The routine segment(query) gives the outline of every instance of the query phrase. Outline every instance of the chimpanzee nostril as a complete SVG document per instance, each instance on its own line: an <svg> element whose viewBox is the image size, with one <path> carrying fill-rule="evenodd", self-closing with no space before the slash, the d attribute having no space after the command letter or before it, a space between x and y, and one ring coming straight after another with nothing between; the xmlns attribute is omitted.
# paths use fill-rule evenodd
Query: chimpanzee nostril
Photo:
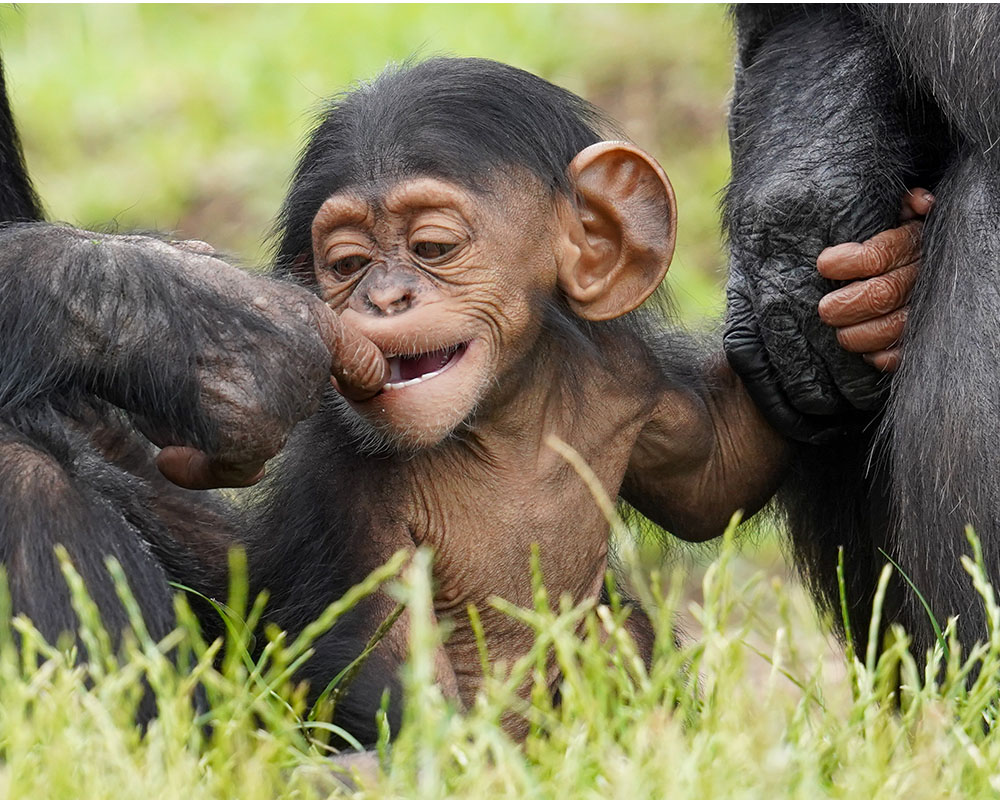
<svg viewBox="0 0 1000 800"><path fill-rule="evenodd" d="M399 286L391 286L389 287L373 287L368 290L367 295L368 304L372 309L387 315L404 312L409 309L412 304L414 294L411 288Z"/></svg>

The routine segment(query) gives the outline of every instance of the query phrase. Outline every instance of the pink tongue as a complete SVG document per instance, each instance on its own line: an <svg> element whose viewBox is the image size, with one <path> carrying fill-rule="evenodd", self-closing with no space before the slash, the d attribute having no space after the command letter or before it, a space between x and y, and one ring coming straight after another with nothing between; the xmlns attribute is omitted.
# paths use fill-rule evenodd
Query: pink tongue
<svg viewBox="0 0 1000 800"><path fill-rule="evenodd" d="M400 356L400 381L411 380L441 369L448 362L450 350L443 350L412 357Z"/></svg>

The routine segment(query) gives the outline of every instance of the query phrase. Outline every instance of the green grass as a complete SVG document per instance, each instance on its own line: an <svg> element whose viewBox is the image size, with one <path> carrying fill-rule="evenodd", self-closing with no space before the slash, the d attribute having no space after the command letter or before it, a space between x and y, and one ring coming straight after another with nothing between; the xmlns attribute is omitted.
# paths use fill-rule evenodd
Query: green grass
<svg viewBox="0 0 1000 800"><path fill-rule="evenodd" d="M225 660L216 659L221 642L203 643L180 599L181 627L159 643L145 633L121 575L113 568L122 598L133 611L137 629L118 658L70 566L66 565L91 662L77 667L69 641L49 647L24 618L10 619L9 604L0 601L0 797L15 798L313 798L343 792L331 778L330 748L351 749L322 715L311 720L300 688L288 676L308 653L309 640L335 622L346 607L387 579L414 619L405 677L405 719L391 746L382 741L380 773L360 788L365 797L613 798L986 797L1000 793L1000 736L989 728L995 718L1000 660L1000 609L983 577L977 548L964 563L988 610L993 640L962 659L953 640L941 683L926 680L941 661L941 648L926 673L920 674L899 629L887 651L876 657L877 626L869 642L855 642L846 672L840 671L801 591L775 580L734 581L732 534L704 576L704 601L688 609L693 629L679 646L672 633L684 592L676 577L632 575L659 631L653 667L646 670L622 624L624 610L549 598L537 579L534 609L506 609L536 633L534 650L512 665L485 660L483 692L464 714L445 701L433 680L438 629L429 624L429 554L421 553L396 580L401 560L380 570L293 643L275 630L260 632L269 642L258 662L248 657L249 627L232 625ZM145 679L156 698L160 715L142 732L131 722ZM548 658L556 658L564 676L558 708L542 688ZM508 713L524 716L532 730L522 745L502 734L499 720ZM198 713L191 700L200 684L210 703ZM964 681L973 665L981 669L971 688ZM22 650L13 647L12 629L22 636Z"/></svg>

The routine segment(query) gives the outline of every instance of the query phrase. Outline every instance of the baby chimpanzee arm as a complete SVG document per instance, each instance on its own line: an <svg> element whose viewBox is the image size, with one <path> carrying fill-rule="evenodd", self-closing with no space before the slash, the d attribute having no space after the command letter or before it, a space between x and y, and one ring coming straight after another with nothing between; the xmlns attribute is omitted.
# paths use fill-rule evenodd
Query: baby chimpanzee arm
<svg viewBox="0 0 1000 800"><path fill-rule="evenodd" d="M742 509L745 515L753 514L765 504L780 484L788 458L788 444L765 421L720 352L706 367L706 385L699 390L684 388L665 391L658 406L636 443L621 492L626 500L649 519L687 541L701 541L721 535L734 512Z"/></svg>
<svg viewBox="0 0 1000 800"><path fill-rule="evenodd" d="M777 489L783 477L790 446L766 423L741 382L720 354L709 359L703 369L704 385L667 389L637 440L622 489L622 496L644 515L683 539L699 541L721 535L732 514L740 509L746 517L760 509ZM825 323L836 329L837 339L845 349L862 354L876 369L893 372L901 359L899 342L906 316L906 304L919 268L921 221L912 219L867 241L830 247L819 256L818 270L827 278L853 282L835 289L823 298L817 312ZM926 194L909 216L925 213L933 199Z"/></svg>

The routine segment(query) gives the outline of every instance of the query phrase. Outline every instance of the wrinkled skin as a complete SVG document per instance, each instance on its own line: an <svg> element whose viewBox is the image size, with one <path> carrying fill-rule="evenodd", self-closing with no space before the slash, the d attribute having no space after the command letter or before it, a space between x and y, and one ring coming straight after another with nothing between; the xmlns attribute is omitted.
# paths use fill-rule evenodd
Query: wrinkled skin
<svg viewBox="0 0 1000 800"><path fill-rule="evenodd" d="M901 341L907 313L907 304L920 267L923 219L934 203L933 195L922 189L915 189L904 196L900 227L881 233L864 243L847 243L823 250L818 259L817 270L827 280L850 283L829 293L819 302L818 311L822 322L836 329L837 341L846 351L864 354L864 360L880 372L893 372L898 369L901 357Z"/></svg>
<svg viewBox="0 0 1000 800"><path fill-rule="evenodd" d="M814 313L820 299L837 287L814 269L819 253L834 244L868 238L894 225L905 176L886 169L908 158L902 84L893 57L871 28L847 22L839 7L745 7L737 7L738 43L734 95L729 118L732 170L723 213L730 251L725 348L730 361L769 420L789 438L812 443L829 440L860 411L874 411L884 406L889 384L878 371L843 349ZM857 74L880 76L857 86ZM767 25L745 22L767 17Z"/></svg>

